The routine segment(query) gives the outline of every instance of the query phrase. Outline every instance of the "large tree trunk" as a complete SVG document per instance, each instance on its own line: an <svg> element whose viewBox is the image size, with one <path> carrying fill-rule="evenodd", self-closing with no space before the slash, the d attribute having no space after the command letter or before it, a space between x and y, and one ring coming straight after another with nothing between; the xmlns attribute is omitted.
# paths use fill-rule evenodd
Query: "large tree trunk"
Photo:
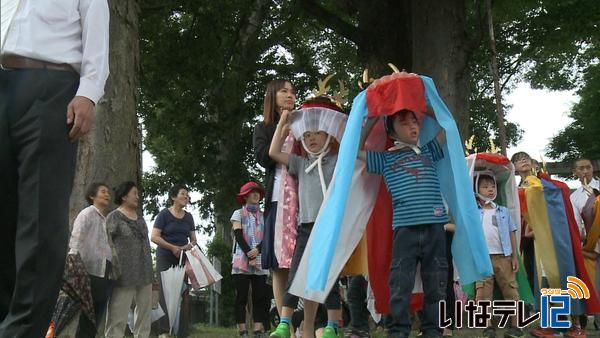
<svg viewBox="0 0 600 338"><path fill-rule="evenodd" d="M141 136L136 111L137 103L139 47L138 17L139 9L137 0L109 0L110 16L110 53L109 58L110 74L106 84L104 96L96 107L96 120L92 131L80 141L79 146L76 175L70 203L70 216L71 222L80 210L86 206L85 193L87 186L94 182L103 182L113 189L121 182L129 180L139 183L141 176Z"/></svg>
<svg viewBox="0 0 600 338"><path fill-rule="evenodd" d="M381 0L361 1L357 2L358 18L358 37L357 42L359 58L367 67L372 77L376 78L390 73L392 70L386 65L391 62L400 69L412 70L413 56L411 52L413 47L412 37L411 14L412 1Z"/></svg>
<svg viewBox="0 0 600 338"><path fill-rule="evenodd" d="M440 94L455 118L460 132L463 139L467 137L469 116L469 71L467 67L468 59L468 43L466 33L466 11L464 0L446 0L442 1L430 0L413 1L412 15L413 21L413 66L412 71L421 74L426 75L433 78Z"/></svg>
<svg viewBox="0 0 600 338"><path fill-rule="evenodd" d="M433 77L441 95L456 119L461 136L465 138L468 131L469 91L468 53L471 43L466 36L466 9L464 0L394 0L348 1L348 8L356 12L358 19L357 27L337 16L314 0L300 0L304 9L323 24L356 44L360 59L368 69L370 77L376 78L391 73L388 63L393 63L397 68Z"/></svg>

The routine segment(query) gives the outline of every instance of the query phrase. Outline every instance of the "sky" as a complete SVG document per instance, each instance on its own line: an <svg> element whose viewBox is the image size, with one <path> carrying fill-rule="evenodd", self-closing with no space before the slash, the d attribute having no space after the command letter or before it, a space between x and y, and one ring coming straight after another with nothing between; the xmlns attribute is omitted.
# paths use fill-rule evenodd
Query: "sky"
<svg viewBox="0 0 600 338"><path fill-rule="evenodd" d="M506 113L506 119L518 123L520 127L524 131L522 140L514 147L509 148L507 152L509 157L517 151L525 151L534 158L539 160L541 155L545 155L545 149L550 139L571 122L568 113L572 105L577 102L578 98L572 91L559 91L537 90L531 89L527 83L520 83L515 88L504 100L512 107ZM151 154L146 151L143 154L143 172L149 171L155 166ZM210 238L205 235L199 234L198 239L199 245L204 248ZM194 217L196 224L200 221L197 210L188 208ZM192 201L199 199L200 193L191 193ZM145 216L146 220L150 229L153 224L149 216ZM579 184L574 181L567 181L570 187L575 187Z"/></svg>

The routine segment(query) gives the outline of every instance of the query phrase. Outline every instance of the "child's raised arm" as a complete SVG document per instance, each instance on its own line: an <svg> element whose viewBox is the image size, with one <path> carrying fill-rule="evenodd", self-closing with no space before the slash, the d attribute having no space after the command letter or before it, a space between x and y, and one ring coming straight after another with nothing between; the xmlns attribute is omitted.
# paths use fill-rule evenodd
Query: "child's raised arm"
<svg viewBox="0 0 600 338"><path fill-rule="evenodd" d="M361 132L361 136L359 146L358 158L362 160L362 161L366 161L366 152L363 148L367 138L375 124L378 122L380 117L371 117L369 118L368 118Z"/></svg>
<svg viewBox="0 0 600 338"><path fill-rule="evenodd" d="M436 138L437 142L441 145L443 145L446 140L445 130L442 127L436 136ZM430 117L436 120L437 120L435 113L432 107L428 105L427 106L427 112L426 114Z"/></svg>
<svg viewBox="0 0 600 338"><path fill-rule="evenodd" d="M269 156L274 160L279 163L288 166L288 154L281 151L282 146L289 132L289 128L287 123L288 119L289 111L283 110L281 115L272 139L269 151Z"/></svg>

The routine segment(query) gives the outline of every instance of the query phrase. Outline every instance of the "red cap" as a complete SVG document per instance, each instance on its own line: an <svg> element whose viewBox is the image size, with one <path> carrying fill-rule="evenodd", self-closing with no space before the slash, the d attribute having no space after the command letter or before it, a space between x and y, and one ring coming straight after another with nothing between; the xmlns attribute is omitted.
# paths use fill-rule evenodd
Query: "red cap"
<svg viewBox="0 0 600 338"><path fill-rule="evenodd" d="M260 195L261 200L264 196L264 189L258 184L254 182L247 182L240 188L240 192L236 195L236 200L239 204L243 205L246 203L245 198L247 195L253 191L258 191Z"/></svg>

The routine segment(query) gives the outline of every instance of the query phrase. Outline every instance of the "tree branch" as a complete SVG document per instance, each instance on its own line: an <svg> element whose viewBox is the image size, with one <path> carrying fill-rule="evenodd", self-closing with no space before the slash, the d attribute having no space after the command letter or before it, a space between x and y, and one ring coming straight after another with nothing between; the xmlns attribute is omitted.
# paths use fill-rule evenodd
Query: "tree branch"
<svg viewBox="0 0 600 338"><path fill-rule="evenodd" d="M299 0L302 8L309 14L326 27L334 31L345 38L357 44L359 43L359 31L355 26L347 22L331 11L325 8L314 0Z"/></svg>

